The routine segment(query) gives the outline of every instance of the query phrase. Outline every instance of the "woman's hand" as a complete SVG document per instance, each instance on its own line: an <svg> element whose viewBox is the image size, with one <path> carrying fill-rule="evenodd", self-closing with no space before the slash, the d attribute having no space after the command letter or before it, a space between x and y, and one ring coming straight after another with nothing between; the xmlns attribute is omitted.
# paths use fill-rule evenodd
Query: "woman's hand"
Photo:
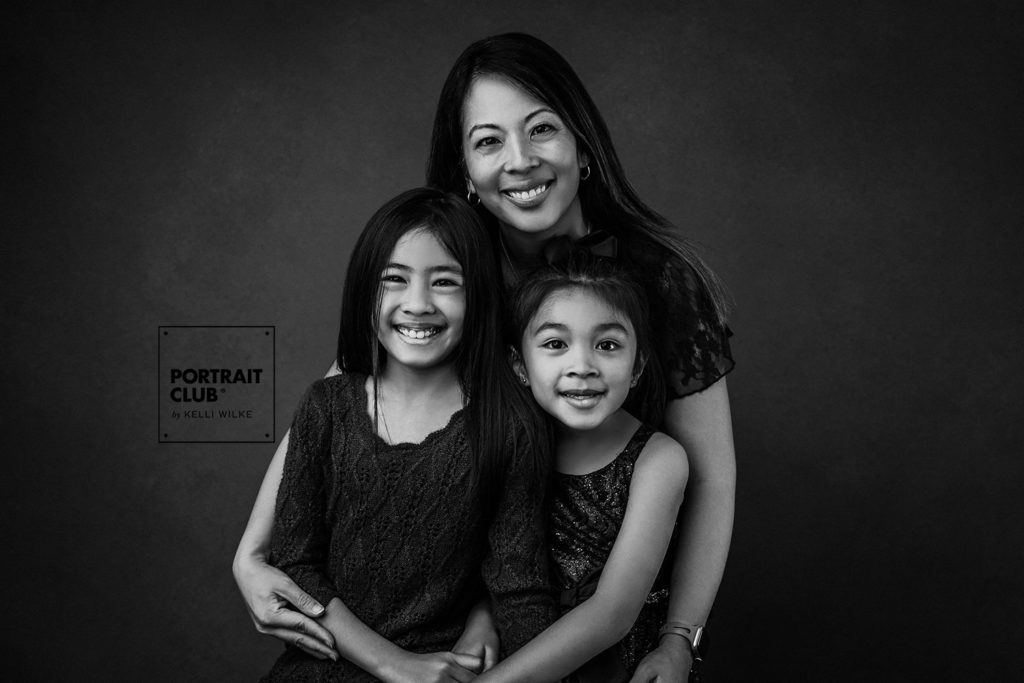
<svg viewBox="0 0 1024 683"><path fill-rule="evenodd" d="M629 683L686 683L692 663L692 654L688 645L684 638L673 635L665 635L661 640L659 646L649 653L642 659Z"/></svg>
<svg viewBox="0 0 1024 683"><path fill-rule="evenodd" d="M483 663L481 658L471 655L452 652L444 652L421 654L406 651L403 656L393 659L381 673L381 678L388 683L449 683L453 682L466 683L475 679Z"/></svg>
<svg viewBox="0 0 1024 683"><path fill-rule="evenodd" d="M334 642L330 633L312 618L324 615L324 608L306 593L283 572L267 564L264 557L238 554L233 564L233 572L235 579L257 631L272 636L297 647L317 658L337 661L338 655L334 649Z"/></svg>
<svg viewBox="0 0 1024 683"><path fill-rule="evenodd" d="M500 648L500 641L491 614L488 600L484 598L472 608L467 619L466 626L459 639L452 649L453 653L465 654L477 657L482 661L482 668L477 673L481 673L488 670L497 664Z"/></svg>

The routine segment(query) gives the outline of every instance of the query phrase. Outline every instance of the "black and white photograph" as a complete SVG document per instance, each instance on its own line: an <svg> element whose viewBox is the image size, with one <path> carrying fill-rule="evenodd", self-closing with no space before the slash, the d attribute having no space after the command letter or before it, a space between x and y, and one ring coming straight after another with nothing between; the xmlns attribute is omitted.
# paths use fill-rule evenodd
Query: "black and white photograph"
<svg viewBox="0 0 1024 683"><path fill-rule="evenodd" d="M1024 628L1024 14L1014 2L854 3L460 1L135 3L20 3L2 10L5 55L4 422L8 448L2 486L6 676L13 681L284 681L420 683L640 683L1010 681L1019 679Z"/></svg>

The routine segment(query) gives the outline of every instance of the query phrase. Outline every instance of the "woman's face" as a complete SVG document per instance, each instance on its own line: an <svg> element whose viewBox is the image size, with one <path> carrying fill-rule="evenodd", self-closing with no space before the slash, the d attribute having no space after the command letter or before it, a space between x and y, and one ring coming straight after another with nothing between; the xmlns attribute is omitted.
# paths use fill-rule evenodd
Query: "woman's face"
<svg viewBox="0 0 1024 683"><path fill-rule="evenodd" d="M538 241L563 234L580 236L585 233L578 193L580 169L589 162L578 151L575 137L560 117L549 107L501 78L485 76L476 79L470 89L463 107L463 150L469 190L478 194L484 207L494 215L505 229L513 229Z"/></svg>

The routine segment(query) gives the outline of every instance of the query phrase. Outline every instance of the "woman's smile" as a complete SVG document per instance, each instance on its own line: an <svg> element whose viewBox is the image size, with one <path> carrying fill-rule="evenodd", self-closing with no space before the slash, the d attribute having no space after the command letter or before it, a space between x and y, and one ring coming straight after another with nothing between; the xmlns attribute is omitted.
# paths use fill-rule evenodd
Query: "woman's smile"
<svg viewBox="0 0 1024 683"><path fill-rule="evenodd" d="M531 208L540 205L548 195L548 191L554 183L554 181L548 181L523 188L513 189L510 188L502 190L502 193L513 203L521 208Z"/></svg>

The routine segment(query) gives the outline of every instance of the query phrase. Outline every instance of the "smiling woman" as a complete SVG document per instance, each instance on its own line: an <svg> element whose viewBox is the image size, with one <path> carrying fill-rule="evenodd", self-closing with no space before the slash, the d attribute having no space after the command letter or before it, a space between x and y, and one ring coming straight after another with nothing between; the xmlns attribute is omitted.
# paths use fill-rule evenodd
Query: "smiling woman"
<svg viewBox="0 0 1024 683"><path fill-rule="evenodd" d="M468 189L471 197L476 194L483 206L503 224L514 225L516 229L503 231L503 240L522 240L521 232L530 243L561 235L581 237L577 230L582 224L582 214L577 190L582 168L587 167L587 157L578 150L575 137L569 128L551 108L504 80L492 77L482 77L474 81L466 98L463 111L464 147Z"/></svg>

